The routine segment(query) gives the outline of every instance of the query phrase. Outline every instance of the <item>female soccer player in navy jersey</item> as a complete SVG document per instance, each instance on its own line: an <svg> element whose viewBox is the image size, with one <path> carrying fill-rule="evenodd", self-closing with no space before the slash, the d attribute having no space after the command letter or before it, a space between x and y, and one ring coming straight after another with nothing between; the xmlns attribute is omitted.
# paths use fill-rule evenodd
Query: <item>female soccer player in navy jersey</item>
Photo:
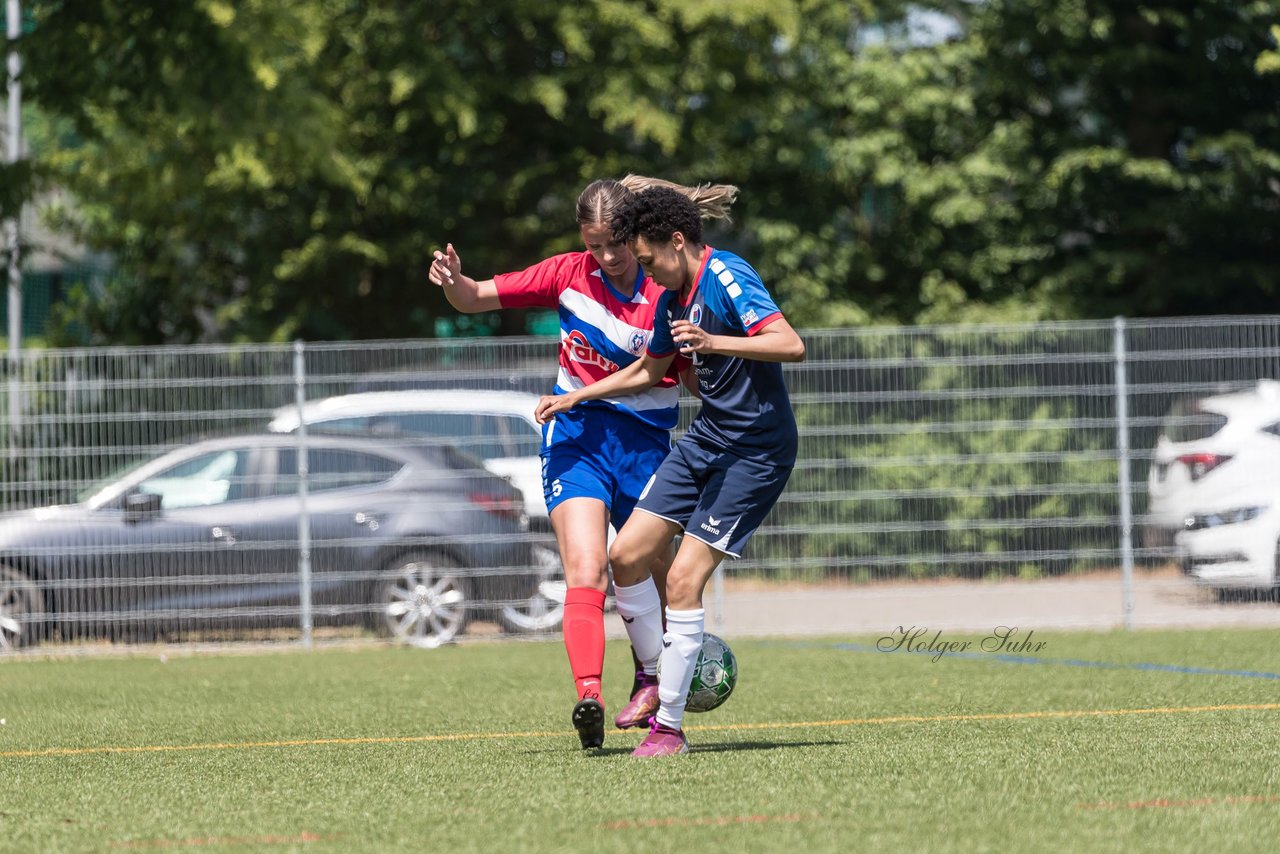
<svg viewBox="0 0 1280 854"><path fill-rule="evenodd" d="M647 387L667 374L678 352L691 357L702 403L699 414L642 491L634 513L619 532L608 553L616 582L635 590L654 583L649 567L656 555L682 530L685 535L666 577L666 630L660 645L649 641L662 629L656 611L635 619L648 625L631 636L637 656L647 666L661 658L660 684L640 689L623 713L638 718L652 714L651 729L634 755L649 756L685 753L689 746L682 727L684 708L704 633L703 590L724 556L737 557L784 490L797 456L797 431L780 363L804 360L805 345L783 316L752 266L736 255L704 245L699 211L686 197L663 187L640 192L614 215L613 237L628 242L636 257L665 292L657 302L652 339L642 360L596 384L540 400L538 420L562 417L598 398L622 395Z"/></svg>
<svg viewBox="0 0 1280 854"><path fill-rule="evenodd" d="M619 531L631 514L640 491L671 448L669 431L677 424L679 365L668 364L661 373L626 394L602 396L590 405L545 421L541 451L544 493L565 571L567 586L563 623L563 636L578 698L571 717L584 749L602 746L604 730L601 678L605 646L603 608L608 580L607 535L610 521ZM527 269L479 281L463 274L460 257L451 243L436 253L428 275L457 310L469 313L521 307L557 308L561 326L557 393L585 388L638 361L650 343L655 308L664 290L648 278L627 246L611 236L612 215L619 206L645 187L664 186L690 200L698 217L725 218L738 190L726 184L689 188L642 176L628 176L621 181L599 180L587 186L578 198L576 216L586 251L553 256ZM649 618L660 620L663 605L653 583L630 587L615 580L616 604L630 635L645 632L638 645L646 648L662 637ZM671 558L669 543L655 550L646 569L664 577ZM652 682L656 660L642 666L632 692ZM620 715L614 722L621 727L648 725L651 712L634 719Z"/></svg>

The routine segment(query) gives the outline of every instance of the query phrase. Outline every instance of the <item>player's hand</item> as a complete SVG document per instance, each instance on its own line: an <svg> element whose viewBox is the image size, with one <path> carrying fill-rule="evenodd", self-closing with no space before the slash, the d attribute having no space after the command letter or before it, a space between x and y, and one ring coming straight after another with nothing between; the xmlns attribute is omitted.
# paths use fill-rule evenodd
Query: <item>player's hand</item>
<svg viewBox="0 0 1280 854"><path fill-rule="evenodd" d="M433 255L434 259L429 270L429 278L431 282L443 288L452 285L461 279L461 261L452 243L448 243L445 251L435 250Z"/></svg>
<svg viewBox="0 0 1280 854"><path fill-rule="evenodd" d="M535 411L535 418L539 424L544 424L553 419L556 413L568 411L577 402L570 393L561 395L547 395L541 397Z"/></svg>
<svg viewBox="0 0 1280 854"><path fill-rule="evenodd" d="M702 353L709 352L712 348L712 336L698 326L687 320L674 320L671 325L672 338L681 353Z"/></svg>

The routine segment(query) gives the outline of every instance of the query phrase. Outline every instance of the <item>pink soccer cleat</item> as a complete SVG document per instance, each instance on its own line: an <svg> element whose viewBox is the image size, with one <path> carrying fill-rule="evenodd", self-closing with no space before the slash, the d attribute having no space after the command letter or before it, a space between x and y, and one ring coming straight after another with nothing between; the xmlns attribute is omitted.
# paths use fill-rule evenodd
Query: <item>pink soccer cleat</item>
<svg viewBox="0 0 1280 854"><path fill-rule="evenodd" d="M615 718L615 724L618 729L625 729L642 726L649 726L660 705L657 680L655 676L645 675L640 686L634 694L629 702L618 714Z"/></svg>
<svg viewBox="0 0 1280 854"><path fill-rule="evenodd" d="M655 718L648 735L632 754L634 756L648 757L684 754L689 751L688 742L682 730L672 729L658 723Z"/></svg>

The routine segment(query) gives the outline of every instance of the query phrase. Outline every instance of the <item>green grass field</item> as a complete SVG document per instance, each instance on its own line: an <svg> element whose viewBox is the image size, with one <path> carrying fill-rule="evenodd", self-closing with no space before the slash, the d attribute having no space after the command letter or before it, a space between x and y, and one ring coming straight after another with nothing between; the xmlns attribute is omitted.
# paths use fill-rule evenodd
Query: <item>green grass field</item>
<svg viewBox="0 0 1280 854"><path fill-rule="evenodd" d="M720 710L687 718L693 750L688 756L643 760L628 755L641 736L611 731L601 752L582 753L567 720L573 699L560 643L477 643L433 651L370 647L248 654L105 657L0 661L0 851L64 851L200 847L205 850L634 851L1273 851L1280 833L1280 680L1275 631L1047 634L1037 662L1006 662L979 651L967 657L873 652L876 639L733 640L743 674L735 694ZM627 649L611 644L606 669L606 703L615 712L630 681ZM981 640L981 634L947 633L955 640Z"/></svg>

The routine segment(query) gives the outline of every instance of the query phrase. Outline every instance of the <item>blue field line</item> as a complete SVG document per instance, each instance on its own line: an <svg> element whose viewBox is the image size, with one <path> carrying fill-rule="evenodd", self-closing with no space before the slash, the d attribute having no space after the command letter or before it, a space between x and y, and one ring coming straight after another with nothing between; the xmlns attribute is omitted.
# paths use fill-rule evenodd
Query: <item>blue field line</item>
<svg viewBox="0 0 1280 854"><path fill-rule="evenodd" d="M1059 659L991 653L958 651L945 653L942 657L1001 662L999 663L1079 667L1115 670L1132 670L1164 672L1194 675L1226 676L1274 680L1280 680L1280 673L1261 671L1224 669L1152 663L1122 663L1076 659ZM909 654L936 657L937 651L928 649L908 650L900 649L882 650L873 645L850 643L821 644L821 646L844 651L883 654ZM802 646L819 646L801 642Z"/></svg>

